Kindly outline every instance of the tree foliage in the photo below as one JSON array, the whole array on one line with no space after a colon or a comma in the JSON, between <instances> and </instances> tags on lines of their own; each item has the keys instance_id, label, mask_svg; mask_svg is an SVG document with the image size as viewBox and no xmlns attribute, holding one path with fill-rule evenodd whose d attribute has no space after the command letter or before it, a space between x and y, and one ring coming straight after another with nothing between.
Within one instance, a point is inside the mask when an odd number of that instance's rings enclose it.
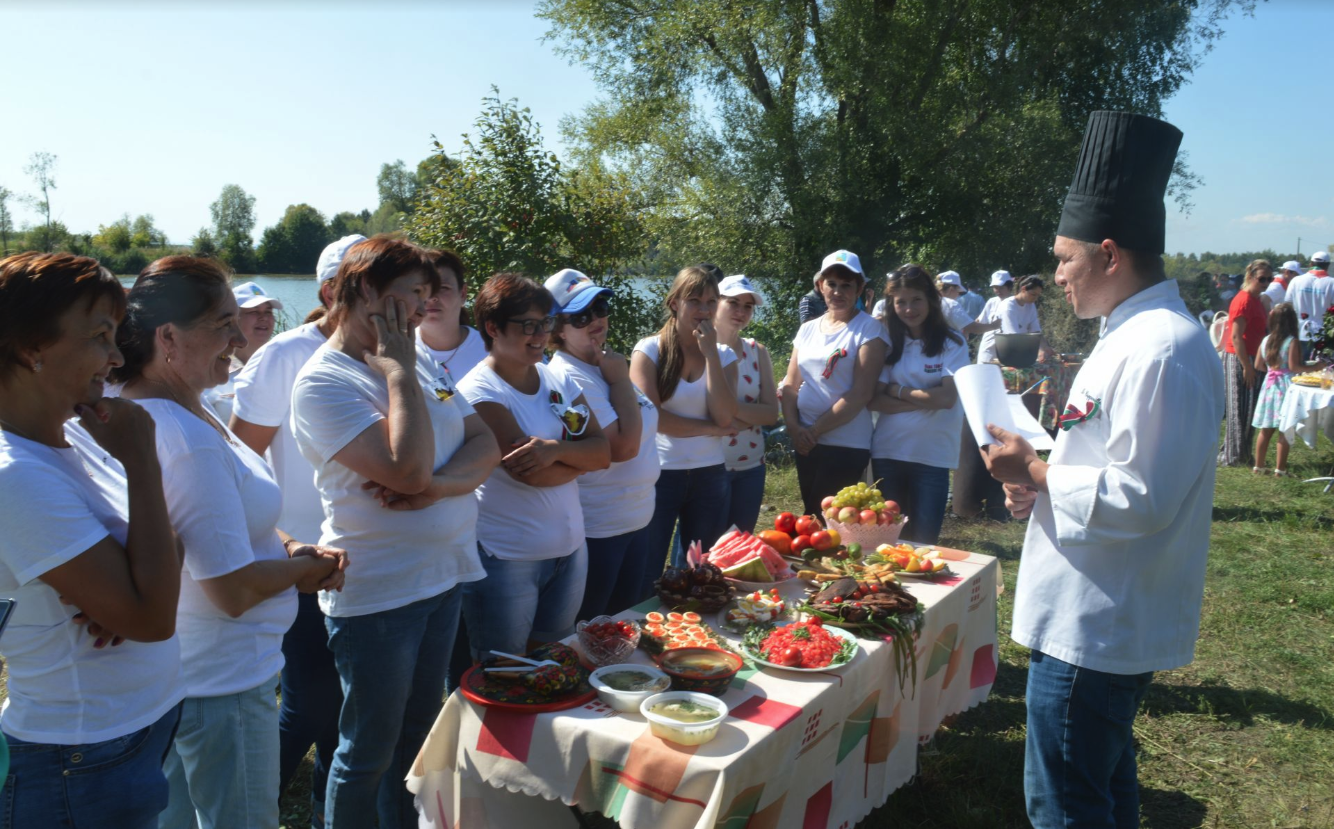
<instances>
[{"instance_id":1,"label":"tree foliage","mask_svg":"<svg viewBox=\"0 0 1334 829\"><path fill-rule=\"evenodd\" d=\"M52 252L63 234L58 233L51 216L50 191L57 189L54 174L57 156L47 152L36 152L31 155L29 162L24 168L24 172L32 178L40 194L27 196L25 200L41 213L44 220L45 232L40 236L44 251Z\"/></svg>"},{"instance_id":2,"label":"tree foliage","mask_svg":"<svg viewBox=\"0 0 1334 829\"><path fill-rule=\"evenodd\" d=\"M435 179L423 185L415 210L404 228L419 243L456 250L470 271L474 289L495 271L520 271L541 280L566 266L584 271L600 284L616 290L615 317L612 328L612 347L623 348L655 323L656 310L632 289L629 277L621 270L626 262L642 253L644 234L623 177L592 165L579 169L566 167L543 147L540 132L527 109L520 109L514 100L502 101L497 95L483 100L483 111L475 123L476 134L463 136L463 150L456 164L443 160L434 167ZM444 158L444 149L436 142L438 154Z\"/></svg>"},{"instance_id":3,"label":"tree foliage","mask_svg":"<svg viewBox=\"0 0 1334 829\"><path fill-rule=\"evenodd\" d=\"M313 271L321 251L333 238L322 214L309 204L289 205L279 223L264 230L257 250L258 266L268 273L309 273Z\"/></svg>"},{"instance_id":4,"label":"tree foliage","mask_svg":"<svg viewBox=\"0 0 1334 829\"><path fill-rule=\"evenodd\" d=\"M1254 0L1103 0L1097 3L995 0L544 0L538 6L561 53L590 67L606 96L563 126L581 164L595 158L625 172L647 201L646 222L665 260L681 263L710 257L729 271L757 275L792 310L823 255L839 247L853 249L876 274L908 261L973 273L1032 270L1049 263L1049 246L1089 111L1106 108L1158 115L1219 34L1223 15L1234 5L1250 10ZM1185 196L1196 181L1178 179Z\"/></svg>"},{"instance_id":5,"label":"tree foliage","mask_svg":"<svg viewBox=\"0 0 1334 829\"><path fill-rule=\"evenodd\" d=\"M418 187L418 181L415 171L409 171L403 161L399 159L392 163L382 164L376 183L381 205L390 204L398 213L407 213L411 211Z\"/></svg>"},{"instance_id":6,"label":"tree foliage","mask_svg":"<svg viewBox=\"0 0 1334 829\"><path fill-rule=\"evenodd\" d=\"M0 257L8 255L11 237L15 232L15 227L11 210L8 203L14 194L7 188L0 185Z\"/></svg>"},{"instance_id":7,"label":"tree foliage","mask_svg":"<svg viewBox=\"0 0 1334 829\"><path fill-rule=\"evenodd\" d=\"M254 257L252 233L256 223L254 212L255 197L248 195L238 184L228 184L223 187L219 197L209 208L214 225L213 231L218 247L218 256L238 272L248 272L253 269Z\"/></svg>"}]
</instances>

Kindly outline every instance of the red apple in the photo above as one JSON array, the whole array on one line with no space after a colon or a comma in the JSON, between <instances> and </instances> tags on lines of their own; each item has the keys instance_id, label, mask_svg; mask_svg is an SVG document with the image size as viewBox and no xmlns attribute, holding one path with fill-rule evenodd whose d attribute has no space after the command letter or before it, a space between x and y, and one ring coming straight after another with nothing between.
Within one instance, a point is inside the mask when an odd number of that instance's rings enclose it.
<instances>
[{"instance_id":1,"label":"red apple","mask_svg":"<svg viewBox=\"0 0 1334 829\"><path fill-rule=\"evenodd\" d=\"M839 510L837 520L841 523L847 524L850 523L857 523L859 516L858 510L854 507L844 507Z\"/></svg>"},{"instance_id":2,"label":"red apple","mask_svg":"<svg viewBox=\"0 0 1334 829\"><path fill-rule=\"evenodd\" d=\"M825 497L821 502L821 510L827 510L831 506L832 506L835 500L835 496L830 495Z\"/></svg>"},{"instance_id":3,"label":"red apple","mask_svg":"<svg viewBox=\"0 0 1334 829\"><path fill-rule=\"evenodd\" d=\"M860 523L865 525L868 524L875 524L877 521L878 513L872 510L867 509L860 511Z\"/></svg>"},{"instance_id":4,"label":"red apple","mask_svg":"<svg viewBox=\"0 0 1334 829\"><path fill-rule=\"evenodd\" d=\"M893 522L901 513L901 509L897 502L886 500L882 511L888 514L890 522Z\"/></svg>"}]
</instances>

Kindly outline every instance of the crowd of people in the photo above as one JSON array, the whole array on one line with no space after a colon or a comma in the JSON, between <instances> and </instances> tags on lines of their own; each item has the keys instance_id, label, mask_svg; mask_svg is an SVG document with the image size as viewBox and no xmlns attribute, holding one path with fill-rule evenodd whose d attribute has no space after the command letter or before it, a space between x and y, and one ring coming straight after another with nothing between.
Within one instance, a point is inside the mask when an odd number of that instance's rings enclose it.
<instances>
[{"instance_id":1,"label":"crowd of people","mask_svg":"<svg viewBox=\"0 0 1334 829\"><path fill-rule=\"evenodd\" d=\"M515 652L571 634L576 621L636 604L686 540L709 545L731 525L754 529L765 484L763 428L785 418L805 510L872 470L886 498L901 502L913 541L935 542L964 429L953 374L968 363L968 335L1036 333L1044 280L996 271L985 304L952 270L936 275L912 263L889 273L878 310L859 256L839 249L820 264L780 383L765 345L743 335L764 297L747 278L704 264L681 269L666 295L661 330L638 341L629 358L605 348L617 301L613 291L571 268L544 279L503 272L486 277L466 318L466 268L457 255L386 236L335 241L316 263L321 306L301 326L271 338L277 301L207 259L171 255L148 265L129 290L92 258L28 252L0 260L0 590L17 604L4 647L10 677L2 724L11 757L0 827L276 827L279 794L313 744L312 822L329 827L416 826L417 815L403 781L457 669L493 650ZM1139 824L1132 721L1154 673L1190 662L1198 629L1223 399L1231 415L1225 451L1245 451L1245 434L1231 434L1262 370L1267 378L1254 419L1264 455L1284 387L1314 336L1304 302L1328 306L1325 266L1291 278L1284 299L1263 315L1268 263L1254 263L1229 315L1226 375L1163 269L1165 188L1182 134L1168 123L1127 113L1093 113L1055 240L1056 281L1080 319L1102 318L1102 336L1080 371L1055 449L1043 460L1024 439L994 427L980 454L1014 517L1030 519L1015 599L1013 639L1030 650L1024 787L1034 826Z\"/></svg>"},{"instance_id":2,"label":"crowd of people","mask_svg":"<svg viewBox=\"0 0 1334 829\"><path fill-rule=\"evenodd\" d=\"M1217 461L1220 466L1250 466L1256 475L1271 473L1265 461L1271 441L1276 442L1274 476L1286 477L1289 446L1285 435L1278 430L1283 402L1294 374L1323 371L1331 364L1313 354L1316 341L1321 340L1325 315L1334 304L1334 279L1329 278L1329 252L1319 251L1311 255L1309 270L1293 259L1283 263L1277 274L1269 260L1257 259L1248 264L1239 288L1227 294L1228 310L1217 314L1212 325L1215 345L1223 364L1226 393L1226 423Z\"/></svg>"}]
</instances>

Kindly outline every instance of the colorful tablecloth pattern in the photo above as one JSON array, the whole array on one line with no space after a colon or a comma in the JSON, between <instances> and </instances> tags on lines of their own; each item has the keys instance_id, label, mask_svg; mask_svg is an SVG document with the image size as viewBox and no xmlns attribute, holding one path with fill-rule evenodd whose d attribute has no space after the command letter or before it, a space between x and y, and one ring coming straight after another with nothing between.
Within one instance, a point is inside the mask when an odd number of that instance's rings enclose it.
<instances>
[{"instance_id":1,"label":"colorful tablecloth pattern","mask_svg":"<svg viewBox=\"0 0 1334 829\"><path fill-rule=\"evenodd\" d=\"M813 674L756 668L748 662L723 697L731 712L714 741L698 747L683 747L653 736L642 716L619 714L598 701L571 710L538 714L479 707L455 694L448 699L407 780L417 799L421 826L451 829L549 829L577 825L567 805L609 816L628 829L849 829L915 774L918 743L929 740L945 717L969 709L987 699L997 668L996 600L1000 574L995 558L948 550L953 578L904 584L926 607L918 644L918 682L901 693L889 643L862 639L860 653L842 670ZM794 580L784 587L789 599L801 599L802 584ZM626 611L620 617L638 618L643 612Z\"/></svg>"},{"instance_id":2,"label":"colorful tablecloth pattern","mask_svg":"<svg viewBox=\"0 0 1334 829\"><path fill-rule=\"evenodd\" d=\"M1071 384L1081 365L1077 363L1052 362L1048 363L1036 363L1028 368L1001 367L1008 391L1015 393L1028 391L1040 383L1033 391L1044 395L1037 418L1042 427L1052 431L1059 427L1058 419L1068 400Z\"/></svg>"},{"instance_id":3,"label":"colorful tablecloth pattern","mask_svg":"<svg viewBox=\"0 0 1334 829\"><path fill-rule=\"evenodd\" d=\"M1334 390L1325 390L1292 384L1285 395L1280 417L1280 429L1291 443L1298 435L1309 447L1314 448L1319 435L1322 431L1330 440L1334 442Z\"/></svg>"}]
</instances>

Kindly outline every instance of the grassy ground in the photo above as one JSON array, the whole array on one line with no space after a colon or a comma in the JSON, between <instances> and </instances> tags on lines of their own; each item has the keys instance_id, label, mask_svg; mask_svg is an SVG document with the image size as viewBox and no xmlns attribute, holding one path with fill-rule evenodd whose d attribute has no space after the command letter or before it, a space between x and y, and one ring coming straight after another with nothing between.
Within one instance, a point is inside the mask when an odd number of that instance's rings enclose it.
<instances>
[{"instance_id":1,"label":"grassy ground","mask_svg":"<svg viewBox=\"0 0 1334 829\"><path fill-rule=\"evenodd\" d=\"M1255 476L1243 469L1219 470L1201 636L1193 665L1157 675L1137 721L1143 828L1166 829L1334 826L1334 547L1334 493L1325 496L1318 485ZM1025 827L1022 779L1027 651L1007 639L1024 524L947 519L940 543L1002 558L1006 590L1000 601L1000 667L990 700L944 728L922 754L920 776L860 824L861 829L1001 829ZM1324 441L1317 452L1296 446L1291 470L1301 478L1325 474L1334 464L1334 450ZM765 500L778 509L795 508L800 502L792 469L771 472ZM283 803L282 815L290 828L308 827L304 768Z\"/></svg>"}]
</instances>

